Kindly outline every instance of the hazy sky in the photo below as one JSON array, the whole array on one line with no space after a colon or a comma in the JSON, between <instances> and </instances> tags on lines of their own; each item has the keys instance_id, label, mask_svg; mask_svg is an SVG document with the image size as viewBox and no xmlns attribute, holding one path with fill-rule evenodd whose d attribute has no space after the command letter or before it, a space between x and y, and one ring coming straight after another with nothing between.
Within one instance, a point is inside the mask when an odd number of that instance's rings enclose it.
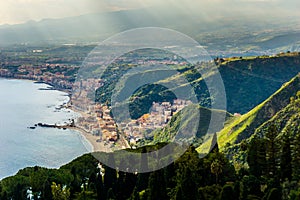
<instances>
[{"instance_id":1,"label":"hazy sky","mask_svg":"<svg viewBox=\"0 0 300 200\"><path fill-rule=\"evenodd\" d=\"M295 10L300 10L300 5L299 0L0 0L0 24L13 24L25 22L31 20L39 20L47 18L59 18L71 16L75 16L89 13L102 12L127 9L138 8L153 6L159 6L167 8L170 5L185 9L188 11L191 10L197 11L197 9L203 9L206 7L212 8L216 6L229 10L234 8L241 9L245 8L245 4L248 6L255 6L261 10L270 10L274 11L284 9L287 13L295 12Z\"/></svg>"}]
</instances>

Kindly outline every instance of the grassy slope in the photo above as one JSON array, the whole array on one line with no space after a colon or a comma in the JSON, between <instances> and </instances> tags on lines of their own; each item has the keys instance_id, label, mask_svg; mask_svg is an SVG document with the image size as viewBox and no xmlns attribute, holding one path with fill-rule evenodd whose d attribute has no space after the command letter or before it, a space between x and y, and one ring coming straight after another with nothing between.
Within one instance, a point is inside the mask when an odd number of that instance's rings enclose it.
<instances>
[{"instance_id":1,"label":"grassy slope","mask_svg":"<svg viewBox=\"0 0 300 200\"><path fill-rule=\"evenodd\" d=\"M176 140L176 142L193 142L188 139L196 139L192 137L196 135L187 135L191 138L184 136L186 137L181 137L177 135L179 127L184 131L185 130L191 131L192 128L198 126L198 130L195 131L197 137L195 138L200 138L206 141L210 139L213 134L221 129L223 121L225 120L229 121L233 117L230 113L220 110L215 110L204 108L200 106L196 105L191 105L184 110L184 114L181 114L182 112L177 113L172 119L166 127L162 129L156 130L153 132L154 138L151 144L154 144L164 142L168 142ZM215 116L215 121L211 124L213 128L209 130L209 125L211 120L212 112ZM197 108L200 114L200 118L197 117L197 112L194 112ZM210 144L206 146L209 150L211 148ZM199 119L198 123L195 119ZM182 120L185 115L185 120ZM192 133L187 133L190 134Z\"/></svg>"},{"instance_id":2,"label":"grassy slope","mask_svg":"<svg viewBox=\"0 0 300 200\"><path fill-rule=\"evenodd\" d=\"M241 140L249 138L255 131L270 120L275 116L279 115L280 111L288 105L291 97L295 96L300 89L300 75L298 75L290 81L284 84L279 90L266 100L262 103L249 112L239 117L235 117L232 122L226 125L223 130L218 133L218 142L220 147L223 148L227 143L234 144L240 142ZM204 147L200 146L197 150L201 152Z\"/></svg>"}]
</instances>

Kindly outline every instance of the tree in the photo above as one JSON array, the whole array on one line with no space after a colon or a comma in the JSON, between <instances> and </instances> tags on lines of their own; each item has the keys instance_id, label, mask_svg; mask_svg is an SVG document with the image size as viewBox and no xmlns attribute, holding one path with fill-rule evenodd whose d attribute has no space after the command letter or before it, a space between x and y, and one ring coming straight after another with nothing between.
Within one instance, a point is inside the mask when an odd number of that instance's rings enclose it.
<instances>
[{"instance_id":1,"label":"tree","mask_svg":"<svg viewBox=\"0 0 300 200\"><path fill-rule=\"evenodd\" d=\"M222 189L220 197L220 200L232 200L237 198L235 198L236 196L232 187L233 186L228 185L224 185L224 187Z\"/></svg>"},{"instance_id":2,"label":"tree","mask_svg":"<svg viewBox=\"0 0 300 200\"><path fill-rule=\"evenodd\" d=\"M71 171L72 177L73 175L73 180L71 181L70 188L70 197L73 198L74 198L75 194L75 193L79 193L81 191L81 187L80 180L78 178L77 172L75 171L77 171L75 167L73 166L72 165Z\"/></svg>"},{"instance_id":3,"label":"tree","mask_svg":"<svg viewBox=\"0 0 300 200\"><path fill-rule=\"evenodd\" d=\"M109 166L111 166L111 167L107 167L107 166L105 167L104 178L104 187L107 192L111 187L115 193L115 189L117 181L117 173L115 169L114 168L110 168L113 167L115 167L115 162L113 153L110 153L108 159Z\"/></svg>"},{"instance_id":4,"label":"tree","mask_svg":"<svg viewBox=\"0 0 300 200\"><path fill-rule=\"evenodd\" d=\"M278 188L274 188L272 189L271 189L267 197L267 200L280 200L282 199L282 195L279 189Z\"/></svg>"},{"instance_id":5,"label":"tree","mask_svg":"<svg viewBox=\"0 0 300 200\"><path fill-rule=\"evenodd\" d=\"M51 186L52 193L53 199L54 200L68 200L70 197L70 190L65 187L62 188L60 184L57 185L54 181Z\"/></svg>"},{"instance_id":6,"label":"tree","mask_svg":"<svg viewBox=\"0 0 300 200\"><path fill-rule=\"evenodd\" d=\"M216 184L218 184L219 180L219 178L218 180L219 176L222 172L223 165L222 164L219 160L214 160L211 165L211 173L213 173L216 177Z\"/></svg>"},{"instance_id":7,"label":"tree","mask_svg":"<svg viewBox=\"0 0 300 200\"><path fill-rule=\"evenodd\" d=\"M259 179L252 175L248 176L244 176L241 181L241 199L245 199L250 195L254 195L260 197L262 194L260 186L260 182Z\"/></svg>"},{"instance_id":8,"label":"tree","mask_svg":"<svg viewBox=\"0 0 300 200\"><path fill-rule=\"evenodd\" d=\"M247 162L249 166L249 170L250 174L255 176L258 177L266 173L266 153L265 140L263 139L253 138L255 139L252 139L248 147Z\"/></svg>"},{"instance_id":9,"label":"tree","mask_svg":"<svg viewBox=\"0 0 300 200\"><path fill-rule=\"evenodd\" d=\"M47 178L43 185L43 189L42 194L43 199L50 199L54 198L52 196L51 188L51 184L49 180Z\"/></svg>"},{"instance_id":10,"label":"tree","mask_svg":"<svg viewBox=\"0 0 300 200\"><path fill-rule=\"evenodd\" d=\"M97 175L96 179L96 183L95 186L96 184L97 195L98 199L101 199L102 196L103 198L104 194L104 188L103 184L102 175L101 176L100 171Z\"/></svg>"},{"instance_id":11,"label":"tree","mask_svg":"<svg viewBox=\"0 0 300 200\"><path fill-rule=\"evenodd\" d=\"M296 132L292 145L292 179L298 181L300 178L300 132Z\"/></svg>"},{"instance_id":12,"label":"tree","mask_svg":"<svg viewBox=\"0 0 300 200\"><path fill-rule=\"evenodd\" d=\"M291 151L291 147L290 140L288 134L286 134L283 136L282 143L282 149L281 154L280 165L281 179L284 180L286 179L291 180L292 176L292 162Z\"/></svg>"},{"instance_id":13,"label":"tree","mask_svg":"<svg viewBox=\"0 0 300 200\"><path fill-rule=\"evenodd\" d=\"M148 184L149 178L150 173L139 173L138 176L137 183L137 187L138 191L141 191L147 188ZM147 171L148 169L148 163L147 152L145 147L142 148L141 157L140 170L143 171Z\"/></svg>"},{"instance_id":14,"label":"tree","mask_svg":"<svg viewBox=\"0 0 300 200\"><path fill-rule=\"evenodd\" d=\"M138 190L135 188L130 198L130 200L140 200L140 196Z\"/></svg>"},{"instance_id":15,"label":"tree","mask_svg":"<svg viewBox=\"0 0 300 200\"><path fill-rule=\"evenodd\" d=\"M116 198L114 192L112 188L109 188L108 192L107 193L107 198L105 199L110 200L115 200Z\"/></svg>"},{"instance_id":16,"label":"tree","mask_svg":"<svg viewBox=\"0 0 300 200\"><path fill-rule=\"evenodd\" d=\"M234 183L234 187L233 188L235 196L234 199L238 199L236 200L240 199L240 195L241 191L240 187L240 183L241 182L237 181Z\"/></svg>"},{"instance_id":17,"label":"tree","mask_svg":"<svg viewBox=\"0 0 300 200\"><path fill-rule=\"evenodd\" d=\"M277 142L278 130L276 126L274 125L270 125L265 135L266 136L267 150L267 157L268 171L268 175L269 177L273 177L277 175L277 165L278 163L276 162L277 158L278 147Z\"/></svg>"},{"instance_id":18,"label":"tree","mask_svg":"<svg viewBox=\"0 0 300 200\"><path fill-rule=\"evenodd\" d=\"M148 200L154 200L152 199L159 200L163 200L167 199L167 195L166 186L163 175L162 170L160 170L151 173L149 179L148 190Z\"/></svg>"},{"instance_id":19,"label":"tree","mask_svg":"<svg viewBox=\"0 0 300 200\"><path fill-rule=\"evenodd\" d=\"M198 196L198 189L197 189L201 184L205 184L202 178L202 174L204 174L204 168L203 163L194 147L190 146L187 150L175 163L176 173L174 180L176 185L172 190L172 194L171 198L175 198L175 195L179 192L182 197L183 195L185 199L192 199L193 196L196 197Z\"/></svg>"}]
</instances>

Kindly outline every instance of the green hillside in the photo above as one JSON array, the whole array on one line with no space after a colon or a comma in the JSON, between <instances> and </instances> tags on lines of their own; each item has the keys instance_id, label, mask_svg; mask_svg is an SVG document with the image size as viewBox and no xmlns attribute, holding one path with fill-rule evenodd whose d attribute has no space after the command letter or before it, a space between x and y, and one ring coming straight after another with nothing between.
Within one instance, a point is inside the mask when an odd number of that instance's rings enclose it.
<instances>
[{"instance_id":1,"label":"green hillside","mask_svg":"<svg viewBox=\"0 0 300 200\"><path fill-rule=\"evenodd\" d=\"M170 142L180 126L185 130L189 130L189 120L192 124L199 123L199 127L196 131L199 140L193 141L195 146L204 141L202 146L196 149L192 146L188 147L184 146L186 141L182 141L182 145L170 145L167 149L157 153L157 149L163 149L167 143L161 143L112 153L98 153L88 154L78 158L66 165L58 169L48 169L40 167L31 167L20 170L15 176L9 177L0 181L0 199L6 200L13 199L27 199L29 194L38 199L167 199L207 199L297 199L300 195L299 183L300 174L300 74L293 78L268 98L249 112L241 116L234 116L224 111L207 109L194 104L187 107L182 111L174 116L166 127L153 133L155 142L163 141ZM225 116L225 128L218 133L218 143L222 152L218 152L219 148L215 148L203 158L199 153L211 151L211 139L201 138L207 131L210 117L212 113L218 117L211 135L215 136L214 131L223 126L222 120ZM182 147L187 150L180 158L172 162L174 157ZM171 163L166 167L154 171L158 166L166 162ZM154 170L148 173L138 173L144 167ZM195 108L200 111L200 120L195 122L196 115ZM160 159L161 152L167 155L164 159ZM134 155L123 154L124 152L138 153ZM148 157L141 153L150 153ZM183 117L187 119L180 123ZM104 162L100 167L99 162ZM110 166L104 164L109 162ZM239 62L237 60L229 62Z\"/></svg>"},{"instance_id":2,"label":"green hillside","mask_svg":"<svg viewBox=\"0 0 300 200\"><path fill-rule=\"evenodd\" d=\"M288 106L290 102L290 98L295 97L300 88L300 75L298 75L290 81L286 83L275 93L262 103L253 109L249 112L241 116L234 117L234 119L224 127L225 128L218 133L218 142L221 148L225 146L228 143L233 144L240 143L242 140L247 139L252 135L258 131L259 132L267 125L268 120L272 120L268 123L273 123L272 118L279 115L280 111ZM284 120L280 119L278 120L284 123ZM292 115L292 112L288 113ZM200 150L201 148L197 149Z\"/></svg>"},{"instance_id":3,"label":"green hillside","mask_svg":"<svg viewBox=\"0 0 300 200\"><path fill-rule=\"evenodd\" d=\"M172 117L171 121L164 128L156 130L151 133L153 138L151 141L142 141L141 144L155 144L165 142L169 143L174 141L179 142L186 142L193 143L195 147L204 140L210 139L213 135L215 133L221 130L222 125L225 120L229 120L233 117L231 114L221 110L214 110L205 108L194 104L187 107ZM181 132L188 132L185 136L180 136ZM214 115L214 122L210 124L212 115ZM209 131L209 125L211 126ZM207 147L210 148L210 146Z\"/></svg>"},{"instance_id":4,"label":"green hillside","mask_svg":"<svg viewBox=\"0 0 300 200\"><path fill-rule=\"evenodd\" d=\"M286 82L290 80L300 72L300 53L286 53L273 56L269 56L222 59L216 59L217 67L222 77L225 87L227 99L227 111L231 113L246 113L265 100L278 90ZM204 67L212 67L208 64L204 65L193 66L189 65L183 66L170 66L171 70L179 72L163 78L159 81L149 85L146 85L136 90L131 99L129 99L132 117L137 118L148 112L151 106L153 101L159 102L164 101L168 101L172 102L175 96L171 94L177 91L185 91L189 94L189 87L182 80L188 81L194 90L200 105L209 109L214 98L209 93L205 81L198 70ZM113 90L116 89L116 85L123 75L135 67L134 63L128 64L123 64L115 63L107 69L102 78L106 80L105 86L98 89L96 93L96 100L104 103L109 102ZM152 69L132 76L127 82L120 84L123 87L137 82L141 82L147 78L162 75L159 71ZM144 50L135 53L134 55L127 55L129 60L134 58L134 56L143 56L150 60L158 55L163 58L164 57L172 59L173 55L162 52L163 51ZM167 88L157 86L162 84L169 85L175 85L175 87ZM214 76L214 69L213 72L205 76ZM123 88L117 88L118 91L122 91Z\"/></svg>"}]
</instances>

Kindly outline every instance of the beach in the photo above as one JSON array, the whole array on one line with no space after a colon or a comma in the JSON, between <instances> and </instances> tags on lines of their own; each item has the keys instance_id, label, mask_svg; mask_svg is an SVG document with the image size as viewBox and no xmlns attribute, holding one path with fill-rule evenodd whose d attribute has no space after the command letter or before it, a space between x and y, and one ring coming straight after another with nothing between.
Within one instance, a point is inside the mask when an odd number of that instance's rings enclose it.
<instances>
[{"instance_id":1,"label":"beach","mask_svg":"<svg viewBox=\"0 0 300 200\"><path fill-rule=\"evenodd\" d=\"M91 147L90 151L91 150L93 152L112 152L112 151L107 144L106 146L103 142L96 142L99 140L99 136L95 136L88 132L78 127L69 127L70 130L74 130L80 133L83 138L82 139L87 141Z\"/></svg>"}]
</instances>

